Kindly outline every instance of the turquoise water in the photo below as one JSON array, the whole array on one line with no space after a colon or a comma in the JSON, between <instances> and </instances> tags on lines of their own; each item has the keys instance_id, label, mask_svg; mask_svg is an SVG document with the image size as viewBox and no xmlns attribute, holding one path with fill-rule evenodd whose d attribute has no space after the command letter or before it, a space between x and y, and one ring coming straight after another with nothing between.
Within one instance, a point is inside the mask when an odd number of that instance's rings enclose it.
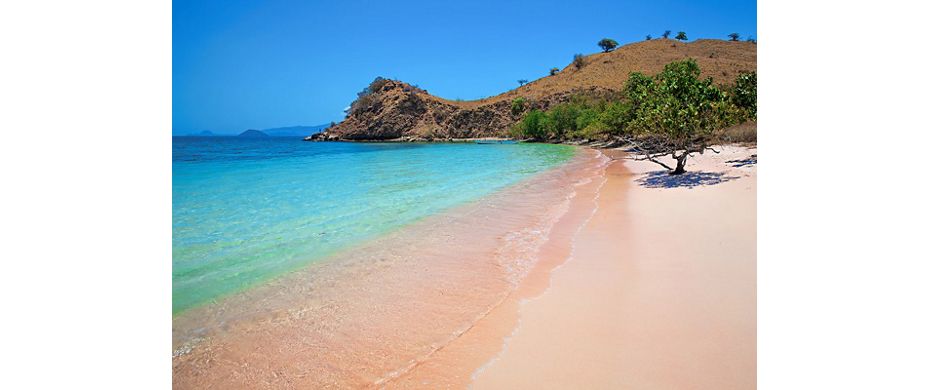
<instances>
[{"instance_id":1,"label":"turquoise water","mask_svg":"<svg viewBox=\"0 0 930 390\"><path fill-rule=\"evenodd\" d=\"M174 137L173 142L173 260L173 309L175 313L202 304L322 258L346 247L450 207L473 200L569 160L575 151L569 146L540 144L490 145L463 144L320 143L304 142L298 138Z\"/></svg>"}]
</instances>

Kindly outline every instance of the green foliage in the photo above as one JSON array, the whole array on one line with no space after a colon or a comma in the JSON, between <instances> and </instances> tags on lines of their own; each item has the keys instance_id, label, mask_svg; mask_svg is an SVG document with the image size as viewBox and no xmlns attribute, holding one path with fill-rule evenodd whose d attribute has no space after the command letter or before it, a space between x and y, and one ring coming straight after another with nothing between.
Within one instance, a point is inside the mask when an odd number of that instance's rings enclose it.
<instances>
[{"instance_id":1,"label":"green foliage","mask_svg":"<svg viewBox=\"0 0 930 390\"><path fill-rule=\"evenodd\" d=\"M525 116L523 120L517 123L513 128L511 132L515 137L522 138L540 140L545 140L549 138L545 127L547 119L545 113L539 110L533 109Z\"/></svg>"},{"instance_id":2,"label":"green foliage","mask_svg":"<svg viewBox=\"0 0 930 390\"><path fill-rule=\"evenodd\" d=\"M572 64L578 69L580 69L584 66L586 65L587 61L586 57L582 54L575 54L573 60Z\"/></svg>"},{"instance_id":3,"label":"green foliage","mask_svg":"<svg viewBox=\"0 0 930 390\"><path fill-rule=\"evenodd\" d=\"M665 30L662 35L663 38L668 39L671 33L671 31L669 30Z\"/></svg>"},{"instance_id":4,"label":"green foliage","mask_svg":"<svg viewBox=\"0 0 930 390\"><path fill-rule=\"evenodd\" d=\"M511 107L511 111L513 115L517 115L521 113L525 110L526 100L525 98L521 97L516 97L512 102Z\"/></svg>"},{"instance_id":5,"label":"green foliage","mask_svg":"<svg viewBox=\"0 0 930 390\"><path fill-rule=\"evenodd\" d=\"M662 72L654 77L650 84L637 79L638 85L628 86L627 90L636 93L629 98L635 106L635 111L628 125L633 135L640 137L656 137L679 149L689 149L696 143L710 138L713 130L735 123L737 112L726 98L726 94L714 85L710 78L700 79L700 70L693 58L667 64ZM631 82L635 78L631 74Z\"/></svg>"},{"instance_id":6,"label":"green foliage","mask_svg":"<svg viewBox=\"0 0 930 390\"><path fill-rule=\"evenodd\" d=\"M554 76L556 74L560 72L560 68L554 67L550 69L549 74L550 76Z\"/></svg>"},{"instance_id":7,"label":"green foliage","mask_svg":"<svg viewBox=\"0 0 930 390\"><path fill-rule=\"evenodd\" d=\"M688 40L686 33L682 31L678 32L675 38L675 39L683 41Z\"/></svg>"},{"instance_id":8,"label":"green foliage","mask_svg":"<svg viewBox=\"0 0 930 390\"><path fill-rule=\"evenodd\" d=\"M730 39L730 41L739 41L740 36L739 34L734 32L734 33L727 34Z\"/></svg>"},{"instance_id":9,"label":"green foliage","mask_svg":"<svg viewBox=\"0 0 930 390\"><path fill-rule=\"evenodd\" d=\"M520 86L526 85L524 84L528 83L528 80L524 79L521 79L519 80L516 81L519 83Z\"/></svg>"},{"instance_id":10,"label":"green foliage","mask_svg":"<svg viewBox=\"0 0 930 390\"><path fill-rule=\"evenodd\" d=\"M539 140L592 139L602 139L610 136L661 139L663 144L686 149L712 138L713 132L755 118L756 102L756 76L754 72L740 74L734 86L725 90L715 86L710 78L701 79L699 65L692 59L668 63L661 73L653 77L635 72L630 74L620 99L593 98L586 95L575 95L567 102L552 106L548 111L531 110L512 130L514 137Z\"/></svg>"},{"instance_id":11,"label":"green foliage","mask_svg":"<svg viewBox=\"0 0 930 390\"><path fill-rule=\"evenodd\" d=\"M598 42L598 46L600 46L604 53L609 52L616 48L618 46L618 42L612 39L608 38L604 38Z\"/></svg>"},{"instance_id":12,"label":"green foliage","mask_svg":"<svg viewBox=\"0 0 930 390\"><path fill-rule=\"evenodd\" d=\"M738 107L746 110L752 118L756 118L757 106L757 74L754 72L744 72L739 74L732 92L732 102Z\"/></svg>"}]
</instances>

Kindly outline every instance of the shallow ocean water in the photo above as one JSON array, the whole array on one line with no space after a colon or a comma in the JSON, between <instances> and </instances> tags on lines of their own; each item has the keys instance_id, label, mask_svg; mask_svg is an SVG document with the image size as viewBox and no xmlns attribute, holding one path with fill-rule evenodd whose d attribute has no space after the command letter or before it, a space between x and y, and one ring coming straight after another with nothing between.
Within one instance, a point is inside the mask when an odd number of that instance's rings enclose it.
<instances>
[{"instance_id":1,"label":"shallow ocean water","mask_svg":"<svg viewBox=\"0 0 930 390\"><path fill-rule=\"evenodd\" d=\"M576 151L570 146L542 144L491 145L459 144L320 143L303 142L300 138L175 137L173 141L172 277L173 291L173 311L177 313L262 282L440 211L475 200L570 160Z\"/></svg>"}]
</instances>

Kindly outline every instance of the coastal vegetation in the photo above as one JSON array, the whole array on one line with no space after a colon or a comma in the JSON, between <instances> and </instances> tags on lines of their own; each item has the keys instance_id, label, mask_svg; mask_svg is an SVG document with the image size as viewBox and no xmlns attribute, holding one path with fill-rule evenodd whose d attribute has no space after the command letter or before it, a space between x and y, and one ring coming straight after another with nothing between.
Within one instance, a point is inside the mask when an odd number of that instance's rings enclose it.
<instances>
[{"instance_id":1,"label":"coastal vegetation","mask_svg":"<svg viewBox=\"0 0 930 390\"><path fill-rule=\"evenodd\" d=\"M718 131L748 121L754 121L756 116L756 72L740 73L733 85L716 86L711 78L701 78L699 65L692 58L667 64L662 72L652 77L636 72L631 73L618 98L603 98L580 94L573 95L569 102L555 105L544 111L537 109L530 110L523 119L513 126L511 133L518 138L542 141L576 141L608 138L632 145L641 154L641 158L663 165L674 174L683 173L688 156L694 153L703 153L718 137ZM673 169L656 159L662 156L670 156L678 162Z\"/></svg>"}]
</instances>

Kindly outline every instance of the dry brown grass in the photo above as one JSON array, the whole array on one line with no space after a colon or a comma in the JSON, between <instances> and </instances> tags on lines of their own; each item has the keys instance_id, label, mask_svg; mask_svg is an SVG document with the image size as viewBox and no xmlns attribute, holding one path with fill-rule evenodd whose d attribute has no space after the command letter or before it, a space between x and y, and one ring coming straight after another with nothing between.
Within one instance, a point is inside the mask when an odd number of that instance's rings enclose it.
<instances>
[{"instance_id":1,"label":"dry brown grass","mask_svg":"<svg viewBox=\"0 0 930 390\"><path fill-rule=\"evenodd\" d=\"M757 128L757 124L754 120L749 122L746 122L720 130L716 135L716 140L721 143L756 144Z\"/></svg>"},{"instance_id":2,"label":"dry brown grass","mask_svg":"<svg viewBox=\"0 0 930 390\"><path fill-rule=\"evenodd\" d=\"M668 39L655 39L625 45L609 53L597 53L585 56L586 65L578 68L569 63L556 75L544 77L517 88L492 97L471 101L454 101L432 96L435 99L464 108L471 108L504 100L510 100L519 96L531 99L535 99L561 92L576 90L601 89L620 91L627 80L630 72L640 72L650 75L658 74L668 62L691 58L697 61L704 77L710 76L719 84L728 84L733 82L740 71L756 71L756 44L748 42L735 42L720 40L703 39L688 43L680 42Z\"/></svg>"}]
</instances>

